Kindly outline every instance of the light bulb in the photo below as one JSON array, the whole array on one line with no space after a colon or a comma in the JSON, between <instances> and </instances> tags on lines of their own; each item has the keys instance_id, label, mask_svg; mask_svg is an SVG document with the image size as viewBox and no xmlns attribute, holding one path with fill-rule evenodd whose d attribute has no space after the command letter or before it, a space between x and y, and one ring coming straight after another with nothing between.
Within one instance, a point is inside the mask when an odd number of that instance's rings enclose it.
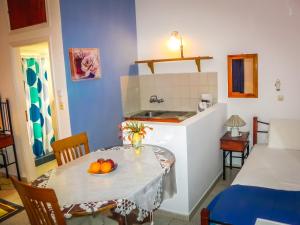
<instances>
[{"instance_id":1,"label":"light bulb","mask_svg":"<svg viewBox=\"0 0 300 225\"><path fill-rule=\"evenodd\" d=\"M181 39L179 33L177 31L173 31L171 34L171 36L168 42L168 46L172 51L176 51L180 49L181 43Z\"/></svg>"},{"instance_id":2,"label":"light bulb","mask_svg":"<svg viewBox=\"0 0 300 225\"><path fill-rule=\"evenodd\" d=\"M180 47L181 43L179 39L173 36L169 39L168 43L168 47L173 51L176 51L180 49Z\"/></svg>"}]
</instances>

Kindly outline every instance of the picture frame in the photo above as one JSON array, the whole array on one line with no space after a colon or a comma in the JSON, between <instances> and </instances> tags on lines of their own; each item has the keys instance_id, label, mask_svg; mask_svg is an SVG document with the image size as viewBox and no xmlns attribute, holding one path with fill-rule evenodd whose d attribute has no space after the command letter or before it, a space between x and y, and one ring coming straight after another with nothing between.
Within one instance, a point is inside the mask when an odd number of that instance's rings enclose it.
<instances>
[{"instance_id":1,"label":"picture frame","mask_svg":"<svg viewBox=\"0 0 300 225\"><path fill-rule=\"evenodd\" d=\"M77 81L88 80L98 79L101 77L100 56L99 49L97 48L70 48L69 51L69 56L71 71L71 78L73 81Z\"/></svg>"}]
</instances>

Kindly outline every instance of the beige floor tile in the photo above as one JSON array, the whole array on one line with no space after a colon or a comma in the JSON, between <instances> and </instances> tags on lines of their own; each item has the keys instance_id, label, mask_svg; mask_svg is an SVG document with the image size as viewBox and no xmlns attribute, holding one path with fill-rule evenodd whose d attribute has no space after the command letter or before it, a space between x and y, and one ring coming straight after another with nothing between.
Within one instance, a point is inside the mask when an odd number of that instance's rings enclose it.
<instances>
[{"instance_id":1,"label":"beige floor tile","mask_svg":"<svg viewBox=\"0 0 300 225\"><path fill-rule=\"evenodd\" d=\"M99 215L95 216L88 216L72 218L67 220L67 225L102 225L115 225L119 224L117 222L103 216Z\"/></svg>"},{"instance_id":2,"label":"beige floor tile","mask_svg":"<svg viewBox=\"0 0 300 225\"><path fill-rule=\"evenodd\" d=\"M1 223L1 225L30 225L30 224L29 220L25 211L23 211L19 213L14 216L13 216L10 218Z\"/></svg>"},{"instance_id":3,"label":"beige floor tile","mask_svg":"<svg viewBox=\"0 0 300 225\"><path fill-rule=\"evenodd\" d=\"M53 161L48 162L37 167L36 168L37 176L40 176L45 173L52 169L56 168L58 165L57 166L57 161L55 160L51 160Z\"/></svg>"},{"instance_id":4,"label":"beige floor tile","mask_svg":"<svg viewBox=\"0 0 300 225\"><path fill-rule=\"evenodd\" d=\"M169 225L193 225L193 223L188 221L178 220L179 219L174 219L170 221Z\"/></svg>"},{"instance_id":5,"label":"beige floor tile","mask_svg":"<svg viewBox=\"0 0 300 225\"><path fill-rule=\"evenodd\" d=\"M171 220L173 219L173 218L161 215L162 214L157 215L159 214L154 213L154 224L157 225L169 225ZM150 225L150 223L145 223L145 225Z\"/></svg>"},{"instance_id":6,"label":"beige floor tile","mask_svg":"<svg viewBox=\"0 0 300 225\"><path fill-rule=\"evenodd\" d=\"M209 204L214 198L217 195L225 189L230 186L232 182L235 178L237 174L239 171L239 169L234 168L231 170L228 168L226 168L226 178L225 182L222 178L222 177L218 180L215 186L210 192L202 204L197 211L194 216L191 220L192 224L199 225L200 223L200 214L201 210L209 205Z\"/></svg>"}]
</instances>

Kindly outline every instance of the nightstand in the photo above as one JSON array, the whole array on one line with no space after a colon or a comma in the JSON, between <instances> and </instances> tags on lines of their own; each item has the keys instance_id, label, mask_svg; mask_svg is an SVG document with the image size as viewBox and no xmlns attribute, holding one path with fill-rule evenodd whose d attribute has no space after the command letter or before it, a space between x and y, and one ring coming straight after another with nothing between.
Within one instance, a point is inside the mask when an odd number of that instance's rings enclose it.
<instances>
[{"instance_id":1,"label":"nightstand","mask_svg":"<svg viewBox=\"0 0 300 225\"><path fill-rule=\"evenodd\" d=\"M225 172L226 167L230 167L230 169L235 168L240 168L243 166L245 158L247 158L249 154L249 139L248 141L249 136L249 132L240 132L242 136L236 137L231 137L231 136L230 132L226 132L222 138L220 140L220 148L223 152L223 180L225 180L226 176L226 170ZM232 166L232 158L241 158L241 167L236 167ZM230 158L230 166L226 166L226 159L229 154ZM233 157L232 152L240 153L240 156L234 156Z\"/></svg>"}]
</instances>

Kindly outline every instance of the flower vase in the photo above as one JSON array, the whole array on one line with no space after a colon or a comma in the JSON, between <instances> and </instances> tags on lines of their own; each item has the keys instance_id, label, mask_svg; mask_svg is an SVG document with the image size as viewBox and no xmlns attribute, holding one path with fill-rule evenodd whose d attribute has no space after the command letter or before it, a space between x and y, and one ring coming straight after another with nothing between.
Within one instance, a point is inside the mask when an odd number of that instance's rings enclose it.
<instances>
[{"instance_id":1,"label":"flower vase","mask_svg":"<svg viewBox=\"0 0 300 225\"><path fill-rule=\"evenodd\" d=\"M142 136L138 133L134 133L132 137L131 143L132 145L135 150L136 154L140 154L141 149L142 145Z\"/></svg>"}]
</instances>

